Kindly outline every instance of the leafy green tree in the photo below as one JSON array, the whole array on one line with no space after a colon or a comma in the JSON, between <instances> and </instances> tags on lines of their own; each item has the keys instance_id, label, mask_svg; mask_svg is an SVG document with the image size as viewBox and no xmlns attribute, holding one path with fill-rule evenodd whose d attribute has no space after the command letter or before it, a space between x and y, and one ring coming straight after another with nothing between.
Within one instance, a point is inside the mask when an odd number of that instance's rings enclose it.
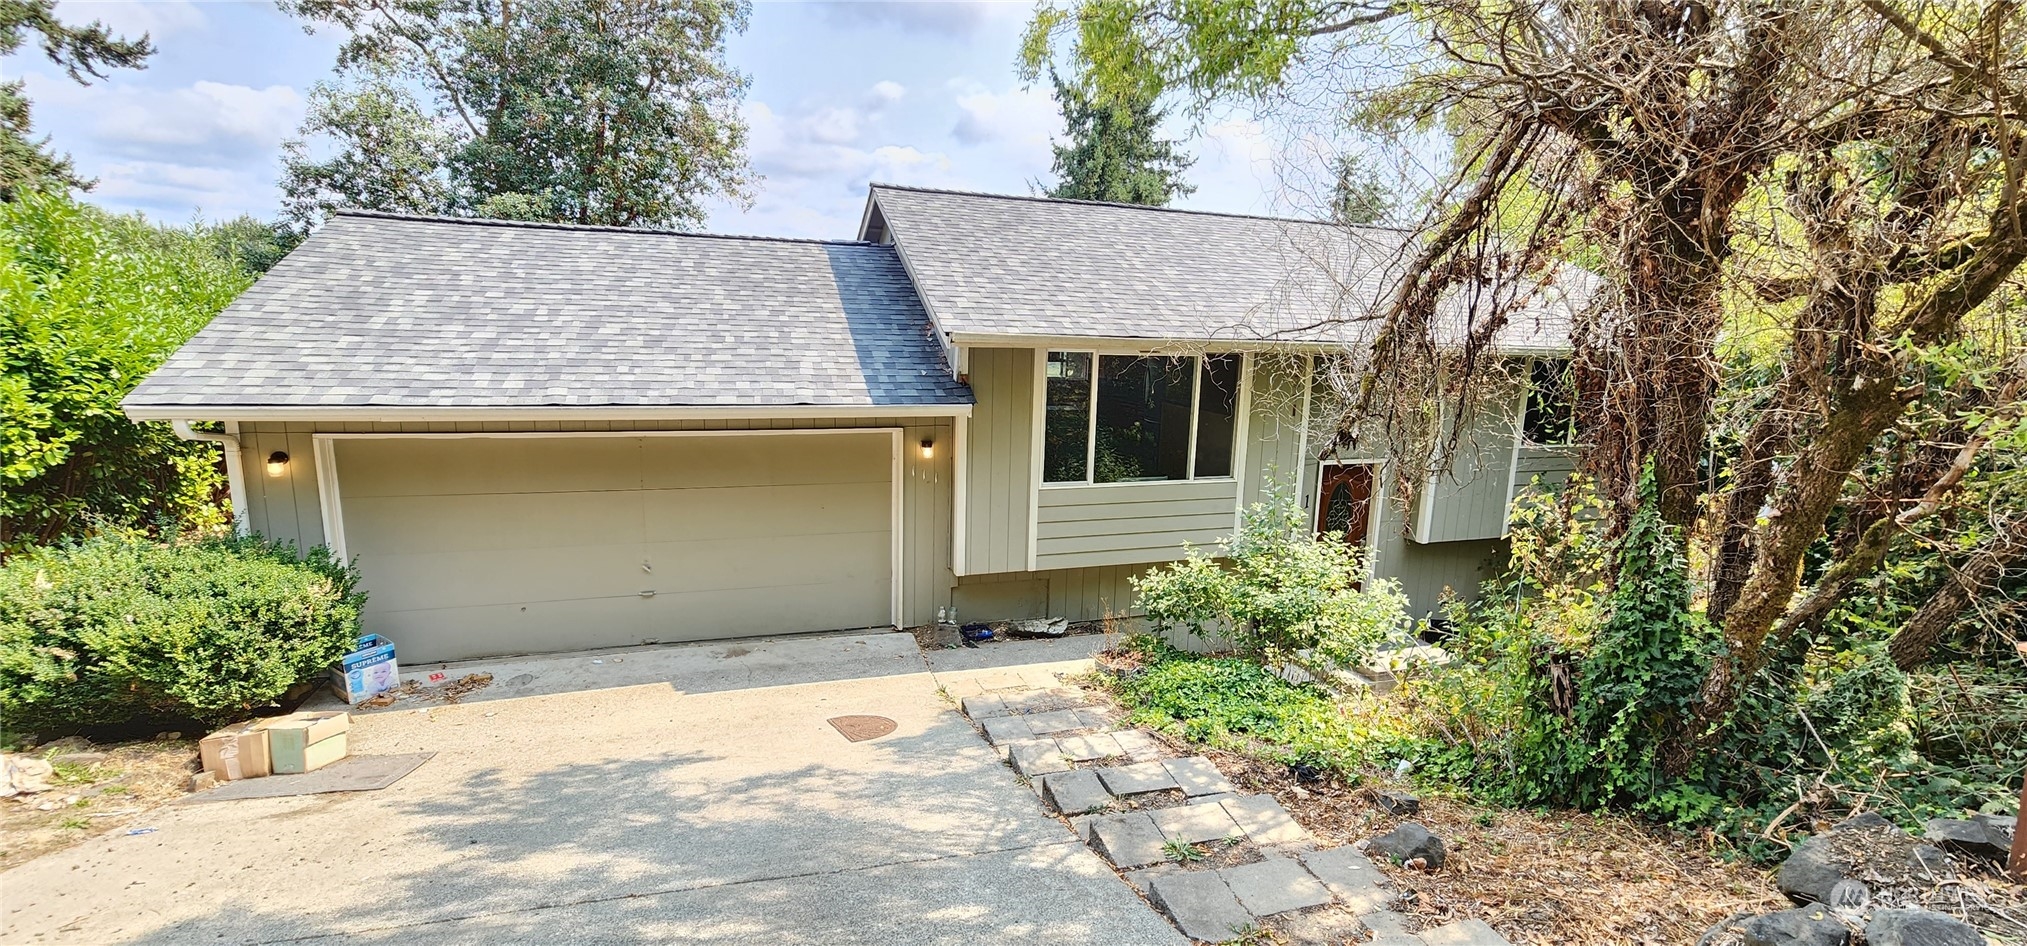
<instances>
[{"instance_id":1,"label":"leafy green tree","mask_svg":"<svg viewBox=\"0 0 2027 946\"><path fill-rule=\"evenodd\" d=\"M178 440L164 424L135 424L122 415L118 403L139 381L253 281L253 275L221 250L213 232L158 227L137 216L114 216L60 194L27 190L0 207L0 554L87 534L97 525L215 527L224 520L217 498L222 483L214 447Z\"/></svg>"},{"instance_id":2,"label":"leafy green tree","mask_svg":"<svg viewBox=\"0 0 2027 946\"><path fill-rule=\"evenodd\" d=\"M154 49L145 33L138 41L116 36L101 21L73 27L55 16L55 0L0 0L0 57L17 53L31 33L39 35L45 56L81 85L104 77L106 67L141 68ZM78 179L69 158L50 152L47 139L33 140L30 103L23 93L23 80L0 84L0 200L11 200L22 187L40 182L69 187L89 188L89 182Z\"/></svg>"},{"instance_id":3,"label":"leafy green tree","mask_svg":"<svg viewBox=\"0 0 2027 946\"><path fill-rule=\"evenodd\" d=\"M748 80L725 61L725 39L745 26L750 6L742 0L530 0L284 0L282 6L306 20L337 25L351 34L338 60L342 82L318 87L299 137L286 145L283 186L287 216L305 227L336 206L606 225L681 228L702 223L706 198L747 199L753 176L744 156L746 129L736 110Z\"/></svg>"},{"instance_id":4,"label":"leafy green tree","mask_svg":"<svg viewBox=\"0 0 2027 946\"><path fill-rule=\"evenodd\" d=\"M1053 144L1055 184L1045 192L1052 197L1162 206L1195 190L1181 176L1195 161L1178 150L1178 142L1158 137L1158 125L1164 116L1152 95L1124 94L1095 94L1080 84L1066 82L1052 70L1050 77L1067 126L1068 142Z\"/></svg>"},{"instance_id":5,"label":"leafy green tree","mask_svg":"<svg viewBox=\"0 0 2027 946\"><path fill-rule=\"evenodd\" d=\"M1349 225L1378 224L1390 215L1394 207L1393 194L1371 169L1355 154L1344 153L1334 160L1334 177L1330 207L1331 217L1336 222Z\"/></svg>"}]
</instances>

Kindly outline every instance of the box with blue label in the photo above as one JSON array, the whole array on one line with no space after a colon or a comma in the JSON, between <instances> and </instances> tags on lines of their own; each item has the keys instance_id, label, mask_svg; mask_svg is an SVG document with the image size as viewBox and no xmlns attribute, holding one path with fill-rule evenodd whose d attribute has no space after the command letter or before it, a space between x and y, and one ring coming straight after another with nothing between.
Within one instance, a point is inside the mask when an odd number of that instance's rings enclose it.
<instances>
[{"instance_id":1,"label":"box with blue label","mask_svg":"<svg viewBox=\"0 0 2027 946\"><path fill-rule=\"evenodd\" d=\"M362 636L353 652L345 656L330 668L332 688L348 703L355 703L399 686L399 672L393 643L378 635L370 634Z\"/></svg>"}]
</instances>

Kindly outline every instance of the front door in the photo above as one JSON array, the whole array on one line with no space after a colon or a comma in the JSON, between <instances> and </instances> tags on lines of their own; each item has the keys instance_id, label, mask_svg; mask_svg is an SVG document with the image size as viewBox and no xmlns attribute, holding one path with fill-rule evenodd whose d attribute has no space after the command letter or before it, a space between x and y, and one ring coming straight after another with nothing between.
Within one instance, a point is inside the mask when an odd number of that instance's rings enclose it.
<instances>
[{"instance_id":1,"label":"front door","mask_svg":"<svg viewBox=\"0 0 2027 946\"><path fill-rule=\"evenodd\" d=\"M1376 464L1327 464L1322 467L1320 496L1316 526L1317 531L1341 533L1347 542L1355 546L1363 546L1367 540L1371 516Z\"/></svg>"}]
</instances>

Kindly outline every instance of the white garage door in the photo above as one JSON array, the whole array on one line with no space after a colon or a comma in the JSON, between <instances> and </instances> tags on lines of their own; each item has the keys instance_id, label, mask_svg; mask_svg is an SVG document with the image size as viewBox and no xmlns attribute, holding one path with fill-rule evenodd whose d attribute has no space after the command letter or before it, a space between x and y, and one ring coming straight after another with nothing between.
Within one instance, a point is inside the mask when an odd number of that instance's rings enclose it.
<instances>
[{"instance_id":1,"label":"white garage door","mask_svg":"<svg viewBox=\"0 0 2027 946\"><path fill-rule=\"evenodd\" d=\"M394 640L402 659L413 662L888 625L894 618L894 436L882 431L657 436L332 438L324 444L334 458L344 551L357 559L367 593L366 629Z\"/></svg>"}]
</instances>

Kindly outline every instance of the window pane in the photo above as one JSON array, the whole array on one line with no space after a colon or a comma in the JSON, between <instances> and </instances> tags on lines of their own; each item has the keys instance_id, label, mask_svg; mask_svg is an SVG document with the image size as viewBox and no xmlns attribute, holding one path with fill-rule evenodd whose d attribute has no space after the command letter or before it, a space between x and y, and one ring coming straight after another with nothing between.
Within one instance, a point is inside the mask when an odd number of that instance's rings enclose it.
<instances>
[{"instance_id":1,"label":"window pane","mask_svg":"<svg viewBox=\"0 0 2027 946\"><path fill-rule=\"evenodd\" d=\"M1202 360L1199 397L1195 477L1221 477L1231 475L1232 458L1241 363L1241 355L1206 355Z\"/></svg>"},{"instance_id":2,"label":"window pane","mask_svg":"<svg viewBox=\"0 0 2027 946\"><path fill-rule=\"evenodd\" d=\"M1530 385L1523 429L1525 439L1531 443L1543 445L1563 445L1571 443L1573 431L1572 393L1570 389L1569 361L1564 360L1537 360L1531 364Z\"/></svg>"},{"instance_id":3,"label":"window pane","mask_svg":"<svg viewBox=\"0 0 2027 946\"><path fill-rule=\"evenodd\" d=\"M1188 478L1189 426L1193 385L1194 358L1101 356L1098 363L1094 481L1104 483Z\"/></svg>"},{"instance_id":4,"label":"window pane","mask_svg":"<svg viewBox=\"0 0 2027 946\"><path fill-rule=\"evenodd\" d=\"M1044 443L1044 482L1082 482L1086 480L1088 444L1092 354L1088 353L1049 352L1045 368L1046 387Z\"/></svg>"}]
</instances>

